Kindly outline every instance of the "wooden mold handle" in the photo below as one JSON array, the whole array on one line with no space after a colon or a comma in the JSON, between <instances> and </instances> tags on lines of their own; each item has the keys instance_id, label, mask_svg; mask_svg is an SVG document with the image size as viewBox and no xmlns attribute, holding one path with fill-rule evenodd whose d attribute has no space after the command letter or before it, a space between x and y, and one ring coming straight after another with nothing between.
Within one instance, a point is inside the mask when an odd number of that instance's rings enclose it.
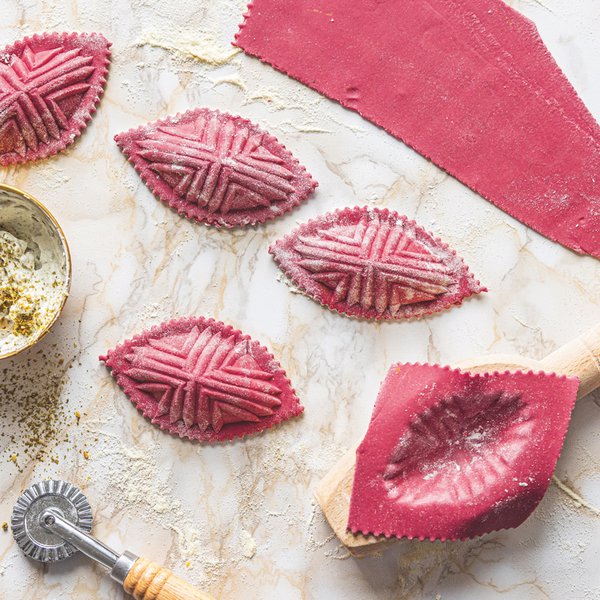
<instances>
[{"instance_id":1,"label":"wooden mold handle","mask_svg":"<svg viewBox=\"0 0 600 600\"><path fill-rule=\"evenodd\" d=\"M137 559L127 576L123 585L125 592L131 595L137 600L216 600L211 596L198 590L166 568L143 557Z\"/></svg>"},{"instance_id":2,"label":"wooden mold handle","mask_svg":"<svg viewBox=\"0 0 600 600\"><path fill-rule=\"evenodd\" d=\"M381 550L394 541L386 538L379 538L370 535L354 534L346 530L348 519L349 507L355 469L356 448L352 448L341 458L319 483L314 492L315 497L335 534L353 556L359 556L372 554Z\"/></svg>"},{"instance_id":3,"label":"wooden mold handle","mask_svg":"<svg viewBox=\"0 0 600 600\"><path fill-rule=\"evenodd\" d=\"M600 323L586 333L582 335L561 347L540 361L542 368L547 371L576 376L580 379L580 384L577 398L581 398L600 387Z\"/></svg>"}]
</instances>

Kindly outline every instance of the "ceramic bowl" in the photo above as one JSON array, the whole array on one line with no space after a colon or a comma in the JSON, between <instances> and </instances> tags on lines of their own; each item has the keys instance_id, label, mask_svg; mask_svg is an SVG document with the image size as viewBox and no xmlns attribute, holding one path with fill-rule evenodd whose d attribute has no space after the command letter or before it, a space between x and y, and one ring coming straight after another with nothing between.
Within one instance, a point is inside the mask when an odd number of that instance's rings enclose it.
<instances>
[{"instance_id":1,"label":"ceramic bowl","mask_svg":"<svg viewBox=\"0 0 600 600\"><path fill-rule=\"evenodd\" d=\"M33 250L37 262L41 256L41 252L51 255L56 262L59 275L63 280L60 303L51 319L40 329L31 336L24 338L22 346L17 345L6 350L0 350L0 360L13 356L28 349L38 342L45 335L60 316L69 294L72 272L72 267L70 253L66 238L58 222L47 208L35 198L27 193L11 186L0 184L0 228L27 242L28 248ZM40 247L40 240L44 240L43 251Z\"/></svg>"}]
</instances>

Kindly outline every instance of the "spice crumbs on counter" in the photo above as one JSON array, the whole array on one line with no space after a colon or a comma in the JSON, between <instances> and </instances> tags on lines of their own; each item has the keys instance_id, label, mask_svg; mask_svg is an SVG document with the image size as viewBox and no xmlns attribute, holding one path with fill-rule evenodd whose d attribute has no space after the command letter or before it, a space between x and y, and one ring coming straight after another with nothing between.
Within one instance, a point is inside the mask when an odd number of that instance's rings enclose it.
<instances>
[{"instance_id":1,"label":"spice crumbs on counter","mask_svg":"<svg viewBox=\"0 0 600 600\"><path fill-rule=\"evenodd\" d=\"M76 356L65 355L64 348L56 343L23 356L9 360L6 367L0 369L0 452L22 472L31 462L40 463L46 462L58 464L59 458L55 449L58 444L69 442L69 428L74 425L73 413L78 422L81 413L69 407L69 394L65 392L65 386L70 374L68 370L72 363L76 360Z\"/></svg>"}]
</instances>

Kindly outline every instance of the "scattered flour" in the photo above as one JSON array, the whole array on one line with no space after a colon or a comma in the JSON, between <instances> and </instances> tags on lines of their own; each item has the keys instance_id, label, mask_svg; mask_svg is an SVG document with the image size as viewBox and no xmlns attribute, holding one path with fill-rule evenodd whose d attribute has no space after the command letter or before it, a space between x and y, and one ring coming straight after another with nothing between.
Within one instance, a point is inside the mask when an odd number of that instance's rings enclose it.
<instances>
[{"instance_id":1,"label":"scattered flour","mask_svg":"<svg viewBox=\"0 0 600 600\"><path fill-rule=\"evenodd\" d=\"M243 529L240 532L240 536L242 553L244 557L249 559L253 558L256 553L257 547L256 542L250 533L247 530Z\"/></svg>"},{"instance_id":2,"label":"scattered flour","mask_svg":"<svg viewBox=\"0 0 600 600\"><path fill-rule=\"evenodd\" d=\"M222 66L230 62L240 51L239 49L232 47L228 49L219 48L212 36L206 35L201 39L197 35L181 33L167 37L154 32L146 32L137 42L137 46L151 46L164 49L181 56L197 60L207 65L218 67Z\"/></svg>"}]
</instances>

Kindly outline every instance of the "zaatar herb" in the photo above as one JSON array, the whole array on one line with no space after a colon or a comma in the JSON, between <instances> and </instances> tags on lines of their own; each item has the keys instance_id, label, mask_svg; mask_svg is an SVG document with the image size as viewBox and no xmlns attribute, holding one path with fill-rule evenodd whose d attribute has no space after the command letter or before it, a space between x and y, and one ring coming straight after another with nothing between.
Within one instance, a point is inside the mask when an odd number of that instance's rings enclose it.
<instances>
[{"instance_id":1,"label":"zaatar herb","mask_svg":"<svg viewBox=\"0 0 600 600\"><path fill-rule=\"evenodd\" d=\"M55 343L52 348L40 350L27 356L9 360L0 370L0 450L6 453L4 459L13 462L20 471L31 461L40 462L48 460L56 463L59 459L53 450L58 443L68 441L68 428L76 422L73 411L69 406L70 399L64 392L69 370L76 356L71 356L67 361Z\"/></svg>"},{"instance_id":2,"label":"zaatar herb","mask_svg":"<svg viewBox=\"0 0 600 600\"><path fill-rule=\"evenodd\" d=\"M33 251L25 241L17 238L7 231L0 229L0 333L25 338L31 337L50 323L60 305L61 291L64 284L57 270L37 269Z\"/></svg>"}]
</instances>

